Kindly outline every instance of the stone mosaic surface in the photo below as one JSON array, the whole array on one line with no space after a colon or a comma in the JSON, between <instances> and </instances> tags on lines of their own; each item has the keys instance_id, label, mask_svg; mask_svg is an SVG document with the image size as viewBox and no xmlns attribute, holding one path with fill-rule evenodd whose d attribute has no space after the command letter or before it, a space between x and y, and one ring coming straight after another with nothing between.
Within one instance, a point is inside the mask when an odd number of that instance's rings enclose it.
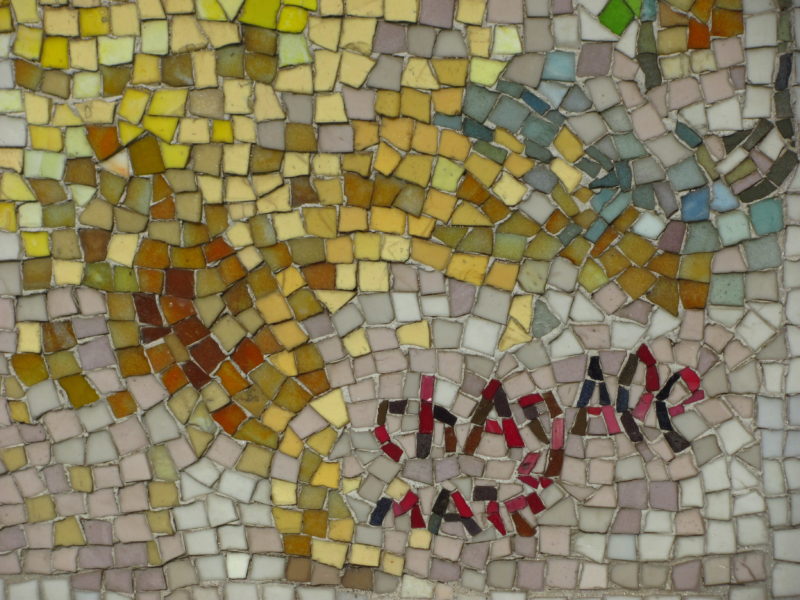
<instances>
[{"instance_id":1,"label":"stone mosaic surface","mask_svg":"<svg viewBox=\"0 0 800 600\"><path fill-rule=\"evenodd\" d=\"M794 43L800 20L786 0L0 0L0 597L15 600L289 600L450 599L759 600L797 597L800 572L800 219Z\"/></svg>"}]
</instances>

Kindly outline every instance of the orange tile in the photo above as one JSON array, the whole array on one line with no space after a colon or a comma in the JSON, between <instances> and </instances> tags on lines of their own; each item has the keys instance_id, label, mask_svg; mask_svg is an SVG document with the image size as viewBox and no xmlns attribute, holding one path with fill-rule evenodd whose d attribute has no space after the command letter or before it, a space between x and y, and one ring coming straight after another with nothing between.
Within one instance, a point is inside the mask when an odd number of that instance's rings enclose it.
<instances>
[{"instance_id":1,"label":"orange tile","mask_svg":"<svg viewBox=\"0 0 800 600\"><path fill-rule=\"evenodd\" d=\"M230 395L235 395L250 386L249 382L241 376L231 362L226 360L220 366L216 374L220 379L220 381L223 386Z\"/></svg>"},{"instance_id":2,"label":"orange tile","mask_svg":"<svg viewBox=\"0 0 800 600\"><path fill-rule=\"evenodd\" d=\"M710 34L708 26L691 18L689 25L688 49L705 49L710 48Z\"/></svg>"},{"instance_id":3,"label":"orange tile","mask_svg":"<svg viewBox=\"0 0 800 600\"><path fill-rule=\"evenodd\" d=\"M172 365L161 377L162 381L167 390L171 394L173 394L190 382L181 368L177 365Z\"/></svg>"},{"instance_id":4,"label":"orange tile","mask_svg":"<svg viewBox=\"0 0 800 600\"><path fill-rule=\"evenodd\" d=\"M175 363L174 358L166 343L162 343L146 350L147 355L153 369L156 373L162 371L167 367Z\"/></svg>"},{"instance_id":5,"label":"orange tile","mask_svg":"<svg viewBox=\"0 0 800 600\"><path fill-rule=\"evenodd\" d=\"M106 398L109 404L115 417L119 419L123 418L132 414L137 411L137 406L131 394L127 391L123 391L110 395Z\"/></svg>"},{"instance_id":6,"label":"orange tile","mask_svg":"<svg viewBox=\"0 0 800 600\"><path fill-rule=\"evenodd\" d=\"M711 35L715 36L730 37L743 33L743 16L742 12L716 8L712 13L712 20Z\"/></svg>"},{"instance_id":7,"label":"orange tile","mask_svg":"<svg viewBox=\"0 0 800 600\"><path fill-rule=\"evenodd\" d=\"M212 416L217 423L231 436L246 418L246 414L238 405L231 403L214 412Z\"/></svg>"}]
</instances>

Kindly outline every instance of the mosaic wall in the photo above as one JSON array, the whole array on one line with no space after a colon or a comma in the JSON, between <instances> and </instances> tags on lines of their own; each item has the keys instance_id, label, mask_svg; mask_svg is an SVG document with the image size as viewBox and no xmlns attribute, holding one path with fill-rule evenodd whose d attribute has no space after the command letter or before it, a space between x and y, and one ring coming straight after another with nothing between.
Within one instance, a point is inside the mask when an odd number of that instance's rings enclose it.
<instances>
[{"instance_id":1,"label":"mosaic wall","mask_svg":"<svg viewBox=\"0 0 800 600\"><path fill-rule=\"evenodd\" d=\"M800 597L800 279L800 196L794 103L793 7L784 0L0 0L0 597L12 600L360 600L390 598L522 600L536 598L768 600Z\"/></svg>"}]
</instances>

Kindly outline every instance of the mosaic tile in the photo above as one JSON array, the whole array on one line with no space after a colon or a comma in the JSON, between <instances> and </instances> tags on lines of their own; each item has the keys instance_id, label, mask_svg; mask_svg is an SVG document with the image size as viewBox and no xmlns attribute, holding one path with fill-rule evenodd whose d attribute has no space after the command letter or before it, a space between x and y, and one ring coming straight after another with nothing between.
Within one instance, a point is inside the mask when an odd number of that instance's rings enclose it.
<instances>
[{"instance_id":1,"label":"mosaic tile","mask_svg":"<svg viewBox=\"0 0 800 600\"><path fill-rule=\"evenodd\" d=\"M370 598L599 598L759 600L794 597L800 570L797 542L800 435L798 367L798 194L794 58L795 9L785 0L173 0L0 0L0 597L16 600L63 598L335 600Z\"/></svg>"}]
</instances>

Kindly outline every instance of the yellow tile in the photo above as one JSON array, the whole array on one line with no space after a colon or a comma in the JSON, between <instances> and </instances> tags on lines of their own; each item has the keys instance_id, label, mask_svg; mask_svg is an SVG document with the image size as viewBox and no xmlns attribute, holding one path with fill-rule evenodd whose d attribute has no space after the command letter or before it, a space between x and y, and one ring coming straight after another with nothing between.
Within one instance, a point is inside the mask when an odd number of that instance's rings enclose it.
<instances>
[{"instance_id":1,"label":"yellow tile","mask_svg":"<svg viewBox=\"0 0 800 600\"><path fill-rule=\"evenodd\" d=\"M423 206L423 212L443 222L448 221L453 212L457 198L455 196L447 194L437 190L430 190Z\"/></svg>"},{"instance_id":2,"label":"yellow tile","mask_svg":"<svg viewBox=\"0 0 800 600\"><path fill-rule=\"evenodd\" d=\"M7 448L0 451L0 458L3 464L8 471L15 471L23 467L27 464L27 459L24 446L15 446L17 447ZM23 403L16 402L15 404L19 406Z\"/></svg>"},{"instance_id":3,"label":"yellow tile","mask_svg":"<svg viewBox=\"0 0 800 600\"><path fill-rule=\"evenodd\" d=\"M334 239L326 240L326 258L328 262L335 263L352 263L354 259L352 244L352 240L348 237L341 237Z\"/></svg>"},{"instance_id":4,"label":"yellow tile","mask_svg":"<svg viewBox=\"0 0 800 600\"><path fill-rule=\"evenodd\" d=\"M320 12L323 16L336 15L342 15L344 12L344 0L319 0L319 8Z\"/></svg>"},{"instance_id":5,"label":"yellow tile","mask_svg":"<svg viewBox=\"0 0 800 600\"><path fill-rule=\"evenodd\" d=\"M413 138L414 124L413 120L406 118L400 118L396 119L383 119L380 128L380 136L401 150L409 150Z\"/></svg>"},{"instance_id":6,"label":"yellow tile","mask_svg":"<svg viewBox=\"0 0 800 600\"><path fill-rule=\"evenodd\" d=\"M569 162L575 162L583 155L584 151L582 142L567 127L563 127L554 140L554 145L561 155Z\"/></svg>"},{"instance_id":7,"label":"yellow tile","mask_svg":"<svg viewBox=\"0 0 800 600\"><path fill-rule=\"evenodd\" d=\"M580 271L578 279L579 282L587 291L592 292L599 288L607 282L608 278L602 268L593 260L589 258L583 266Z\"/></svg>"},{"instance_id":8,"label":"yellow tile","mask_svg":"<svg viewBox=\"0 0 800 600\"><path fill-rule=\"evenodd\" d=\"M411 88L405 87L401 91L401 114L407 116L424 123L430 123L430 114L431 98L430 94Z\"/></svg>"},{"instance_id":9,"label":"yellow tile","mask_svg":"<svg viewBox=\"0 0 800 600\"><path fill-rule=\"evenodd\" d=\"M176 15L171 18L170 29L170 52L177 53L201 48L207 45L208 40L194 16L190 15Z\"/></svg>"},{"instance_id":10,"label":"yellow tile","mask_svg":"<svg viewBox=\"0 0 800 600\"><path fill-rule=\"evenodd\" d=\"M447 88L433 91L432 95L435 111L449 115L456 115L460 114L462 107L463 88L457 87L452 88Z\"/></svg>"},{"instance_id":11,"label":"yellow tile","mask_svg":"<svg viewBox=\"0 0 800 600\"><path fill-rule=\"evenodd\" d=\"M503 165L503 166L507 171L516 177L520 178L522 177L535 166L535 161L526 157L521 156L518 154L510 153Z\"/></svg>"},{"instance_id":12,"label":"yellow tile","mask_svg":"<svg viewBox=\"0 0 800 600\"><path fill-rule=\"evenodd\" d=\"M430 238L436 224L435 220L423 215L416 217L412 215L408 215L408 232L410 236L425 238Z\"/></svg>"},{"instance_id":13,"label":"yellow tile","mask_svg":"<svg viewBox=\"0 0 800 600\"><path fill-rule=\"evenodd\" d=\"M63 147L63 143L61 129L54 127L30 126L29 131L30 135L31 147L35 149L57 152L61 151Z\"/></svg>"},{"instance_id":14,"label":"yellow tile","mask_svg":"<svg viewBox=\"0 0 800 600\"><path fill-rule=\"evenodd\" d=\"M342 95L339 93L323 94L315 96L315 120L319 123L338 123L347 122L347 116L345 111L345 107Z\"/></svg>"},{"instance_id":15,"label":"yellow tile","mask_svg":"<svg viewBox=\"0 0 800 600\"><path fill-rule=\"evenodd\" d=\"M521 324L526 331L530 329L530 327L533 315L533 301L534 297L531 295L524 295L520 296L515 296L512 300L509 316Z\"/></svg>"},{"instance_id":16,"label":"yellow tile","mask_svg":"<svg viewBox=\"0 0 800 600\"><path fill-rule=\"evenodd\" d=\"M386 495L395 500L400 501L411 488L408 484L399 478L394 478L386 488Z\"/></svg>"},{"instance_id":17,"label":"yellow tile","mask_svg":"<svg viewBox=\"0 0 800 600\"><path fill-rule=\"evenodd\" d=\"M413 548L426 549L430 547L432 535L427 529L419 529L413 529L409 536L409 546Z\"/></svg>"},{"instance_id":18,"label":"yellow tile","mask_svg":"<svg viewBox=\"0 0 800 600\"><path fill-rule=\"evenodd\" d=\"M338 49L341 30L341 19L335 18L324 18L309 16L308 35L310 41L323 48L333 51Z\"/></svg>"},{"instance_id":19,"label":"yellow tile","mask_svg":"<svg viewBox=\"0 0 800 600\"><path fill-rule=\"evenodd\" d=\"M297 488L296 484L276 479L272 479L271 484L271 496L273 504L277 506L296 505L297 499Z\"/></svg>"},{"instance_id":20,"label":"yellow tile","mask_svg":"<svg viewBox=\"0 0 800 600\"><path fill-rule=\"evenodd\" d=\"M335 154L323 154L321 153L313 155L312 160L312 173L318 177L338 177L341 173L340 155Z\"/></svg>"},{"instance_id":21,"label":"yellow tile","mask_svg":"<svg viewBox=\"0 0 800 600\"><path fill-rule=\"evenodd\" d=\"M156 508L175 506L179 503L179 495L176 485L172 482L153 481L148 484L149 503L151 507Z\"/></svg>"},{"instance_id":22,"label":"yellow tile","mask_svg":"<svg viewBox=\"0 0 800 600\"><path fill-rule=\"evenodd\" d=\"M314 208L310 207L303 210L303 215L305 222L305 228L308 233L313 236L331 239L337 237L337 222L336 207Z\"/></svg>"},{"instance_id":23,"label":"yellow tile","mask_svg":"<svg viewBox=\"0 0 800 600\"><path fill-rule=\"evenodd\" d=\"M494 141L504 146L514 153L523 153L524 147L523 143L517 140L515 136L506 130L501 128L496 128L494 131Z\"/></svg>"},{"instance_id":24,"label":"yellow tile","mask_svg":"<svg viewBox=\"0 0 800 600\"><path fill-rule=\"evenodd\" d=\"M288 533L290 534L302 532L303 513L301 511L281 508L277 507L272 507L272 513L276 528L282 533Z\"/></svg>"},{"instance_id":25,"label":"yellow tile","mask_svg":"<svg viewBox=\"0 0 800 600\"><path fill-rule=\"evenodd\" d=\"M358 278L359 290L363 292L381 292L389 290L389 273L387 263L383 262L360 261L358 264Z\"/></svg>"},{"instance_id":26,"label":"yellow tile","mask_svg":"<svg viewBox=\"0 0 800 600\"><path fill-rule=\"evenodd\" d=\"M413 239L411 256L416 261L430 266L438 270L443 271L447 266L452 253L450 249L443 245L419 239Z\"/></svg>"},{"instance_id":27,"label":"yellow tile","mask_svg":"<svg viewBox=\"0 0 800 600\"><path fill-rule=\"evenodd\" d=\"M142 126L149 131L166 142L171 142L173 138L179 122L178 118L145 115L142 120Z\"/></svg>"},{"instance_id":28,"label":"yellow tile","mask_svg":"<svg viewBox=\"0 0 800 600\"><path fill-rule=\"evenodd\" d=\"M253 92L252 83L246 80L236 80L226 79L223 84L224 102L224 109L226 113L235 114L247 114L251 112L250 98Z\"/></svg>"},{"instance_id":29,"label":"yellow tile","mask_svg":"<svg viewBox=\"0 0 800 600\"><path fill-rule=\"evenodd\" d=\"M385 0L384 5L384 16L387 21L398 21L412 23L416 23L418 16L418 6L416 0Z\"/></svg>"},{"instance_id":30,"label":"yellow tile","mask_svg":"<svg viewBox=\"0 0 800 600\"><path fill-rule=\"evenodd\" d=\"M319 563L331 566L337 569L341 569L344 565L347 557L348 545L344 543L324 540L316 538L312 539L311 556L312 560Z\"/></svg>"},{"instance_id":31,"label":"yellow tile","mask_svg":"<svg viewBox=\"0 0 800 600\"><path fill-rule=\"evenodd\" d=\"M188 89L163 89L154 91L148 111L149 114L163 116L183 116L185 111L185 105L188 95Z\"/></svg>"},{"instance_id":32,"label":"yellow tile","mask_svg":"<svg viewBox=\"0 0 800 600\"><path fill-rule=\"evenodd\" d=\"M296 458L303 452L304 447L303 442L291 428L285 429L285 431L278 450L283 453Z\"/></svg>"},{"instance_id":33,"label":"yellow tile","mask_svg":"<svg viewBox=\"0 0 800 600\"><path fill-rule=\"evenodd\" d=\"M183 144L167 144L159 142L160 151L162 155L163 162L166 169L184 169L188 163L191 146Z\"/></svg>"},{"instance_id":34,"label":"yellow tile","mask_svg":"<svg viewBox=\"0 0 800 600\"><path fill-rule=\"evenodd\" d=\"M5 202L0 202L0 230L7 231L17 231L17 223L15 206L13 203Z\"/></svg>"},{"instance_id":35,"label":"yellow tile","mask_svg":"<svg viewBox=\"0 0 800 600\"><path fill-rule=\"evenodd\" d=\"M362 544L352 544L350 551L350 561L352 564L376 567L380 564L381 549L379 547Z\"/></svg>"},{"instance_id":36,"label":"yellow tile","mask_svg":"<svg viewBox=\"0 0 800 600\"><path fill-rule=\"evenodd\" d=\"M522 53L522 46L518 30L514 25L496 25L494 28L494 36L492 49L492 53L496 55L513 55Z\"/></svg>"},{"instance_id":37,"label":"yellow tile","mask_svg":"<svg viewBox=\"0 0 800 600\"><path fill-rule=\"evenodd\" d=\"M497 182L492 189L495 194L508 206L516 206L524 197L529 189L524 184L508 173L503 172Z\"/></svg>"},{"instance_id":38,"label":"yellow tile","mask_svg":"<svg viewBox=\"0 0 800 600\"><path fill-rule=\"evenodd\" d=\"M354 131L354 146L356 150L361 150L375 145L378 141L378 124L374 122L362 121L351 121Z\"/></svg>"},{"instance_id":39,"label":"yellow tile","mask_svg":"<svg viewBox=\"0 0 800 600\"><path fill-rule=\"evenodd\" d=\"M455 192L458 186L458 183L464 171L464 167L444 157L438 157L432 179L432 186L437 189L448 192Z\"/></svg>"},{"instance_id":40,"label":"yellow tile","mask_svg":"<svg viewBox=\"0 0 800 600\"><path fill-rule=\"evenodd\" d=\"M521 325L515 320L509 321L502 334L498 346L498 350L505 351L517 345L529 342L532 338L532 335L525 331Z\"/></svg>"},{"instance_id":41,"label":"yellow tile","mask_svg":"<svg viewBox=\"0 0 800 600\"><path fill-rule=\"evenodd\" d=\"M312 70L310 65L302 65L292 68L284 68L279 71L273 85L276 90L305 94L311 94L314 89Z\"/></svg>"},{"instance_id":42,"label":"yellow tile","mask_svg":"<svg viewBox=\"0 0 800 600\"><path fill-rule=\"evenodd\" d=\"M373 166L376 171L385 175L391 175L399 164L402 158L402 155L389 145L385 143L381 142L378 148Z\"/></svg>"},{"instance_id":43,"label":"yellow tile","mask_svg":"<svg viewBox=\"0 0 800 600\"><path fill-rule=\"evenodd\" d=\"M370 212L370 225L372 230L389 233L400 234L404 233L406 228L406 214L402 211L398 209L389 207L373 207Z\"/></svg>"},{"instance_id":44,"label":"yellow tile","mask_svg":"<svg viewBox=\"0 0 800 600\"><path fill-rule=\"evenodd\" d=\"M112 236L108 245L107 258L111 261L128 266L132 266L138 245L139 238L137 234L123 234L119 233Z\"/></svg>"},{"instance_id":45,"label":"yellow tile","mask_svg":"<svg viewBox=\"0 0 800 600\"><path fill-rule=\"evenodd\" d=\"M279 240L287 240L305 236L306 233L301 216L299 212L293 212L289 213L276 213L273 217L273 224L275 228L277 236Z\"/></svg>"},{"instance_id":46,"label":"yellow tile","mask_svg":"<svg viewBox=\"0 0 800 600\"><path fill-rule=\"evenodd\" d=\"M482 285L488 264L489 257L485 256L475 255L460 253L455 253L449 263L447 270L447 275L456 279L470 283L474 285Z\"/></svg>"},{"instance_id":47,"label":"yellow tile","mask_svg":"<svg viewBox=\"0 0 800 600\"><path fill-rule=\"evenodd\" d=\"M346 10L347 14L352 15L366 17L379 17L383 16L383 3L379 0L346 0Z\"/></svg>"},{"instance_id":48,"label":"yellow tile","mask_svg":"<svg viewBox=\"0 0 800 600\"><path fill-rule=\"evenodd\" d=\"M488 86L494 85L503 71L506 67L508 63L501 61L484 58L477 56L470 61L470 82ZM489 30L482 29L478 31L489 33Z\"/></svg>"},{"instance_id":49,"label":"yellow tile","mask_svg":"<svg viewBox=\"0 0 800 600\"><path fill-rule=\"evenodd\" d=\"M501 167L489 159L482 156L476 153L472 153L468 158L465 164L466 169L479 181L488 187L492 185L495 179L501 170Z\"/></svg>"},{"instance_id":50,"label":"yellow tile","mask_svg":"<svg viewBox=\"0 0 800 600\"><path fill-rule=\"evenodd\" d=\"M83 8L79 9L79 20L80 32L82 37L93 37L106 35L110 33L110 15L107 7L95 7L93 8Z\"/></svg>"},{"instance_id":51,"label":"yellow tile","mask_svg":"<svg viewBox=\"0 0 800 600\"><path fill-rule=\"evenodd\" d=\"M160 83L160 60L158 56L143 54L137 54L134 58L134 63L131 81L134 84L149 84Z\"/></svg>"},{"instance_id":52,"label":"yellow tile","mask_svg":"<svg viewBox=\"0 0 800 600\"><path fill-rule=\"evenodd\" d=\"M440 84L449 86L462 87L466 84L469 63L467 59L433 59L431 62Z\"/></svg>"},{"instance_id":53,"label":"yellow tile","mask_svg":"<svg viewBox=\"0 0 800 600\"><path fill-rule=\"evenodd\" d=\"M389 90L378 90L376 95L375 108L376 113L380 115L384 115L388 117L398 117L400 113L400 94L401 93ZM382 124L382 130L385 124Z\"/></svg>"},{"instance_id":54,"label":"yellow tile","mask_svg":"<svg viewBox=\"0 0 800 600\"><path fill-rule=\"evenodd\" d=\"M330 521L328 530L329 536L332 540L344 541L348 542L352 540L354 532L355 525L352 519L339 519ZM345 482L343 482L343 492L345 489ZM312 553L313 551L313 540L312 542Z\"/></svg>"},{"instance_id":55,"label":"yellow tile","mask_svg":"<svg viewBox=\"0 0 800 600\"><path fill-rule=\"evenodd\" d=\"M467 31L467 40L470 56L477 57L488 57L491 39L491 28L485 28L474 26L468 26Z\"/></svg>"},{"instance_id":56,"label":"yellow tile","mask_svg":"<svg viewBox=\"0 0 800 600\"><path fill-rule=\"evenodd\" d=\"M354 254L356 259L362 260L378 260L380 255L381 236L377 233L364 233L360 232L355 234L354 239Z\"/></svg>"},{"instance_id":57,"label":"yellow tile","mask_svg":"<svg viewBox=\"0 0 800 600\"><path fill-rule=\"evenodd\" d=\"M273 404L272 403L261 416L261 422L271 429L279 433L284 431L289 422L294 416L294 414Z\"/></svg>"},{"instance_id":58,"label":"yellow tile","mask_svg":"<svg viewBox=\"0 0 800 600\"><path fill-rule=\"evenodd\" d=\"M351 87L358 88L362 87L367 76L375 63L371 58L347 51L342 54L339 74L339 78L341 82Z\"/></svg>"},{"instance_id":59,"label":"yellow tile","mask_svg":"<svg viewBox=\"0 0 800 600\"><path fill-rule=\"evenodd\" d=\"M325 394L310 402L311 407L324 418L335 427L340 428L349 422L349 418L343 394L341 389L336 389Z\"/></svg>"},{"instance_id":60,"label":"yellow tile","mask_svg":"<svg viewBox=\"0 0 800 600\"><path fill-rule=\"evenodd\" d=\"M485 284L501 289L511 291L514 289L520 265L516 264L496 261L492 265L486 277Z\"/></svg>"},{"instance_id":61,"label":"yellow tile","mask_svg":"<svg viewBox=\"0 0 800 600\"><path fill-rule=\"evenodd\" d=\"M309 437L306 441L307 445L318 453L323 456L328 456L338 437L338 435L333 428L327 427L324 429Z\"/></svg>"},{"instance_id":62,"label":"yellow tile","mask_svg":"<svg viewBox=\"0 0 800 600\"><path fill-rule=\"evenodd\" d=\"M441 132L440 147L439 145L440 152L443 156L463 162L467 158L471 146L469 138L451 130L445 130Z\"/></svg>"},{"instance_id":63,"label":"yellow tile","mask_svg":"<svg viewBox=\"0 0 800 600\"><path fill-rule=\"evenodd\" d=\"M126 4L113 5L110 7L111 15L110 13L111 32L116 36L136 36L140 34L139 19L136 5L132 3Z\"/></svg>"},{"instance_id":64,"label":"yellow tile","mask_svg":"<svg viewBox=\"0 0 800 600\"><path fill-rule=\"evenodd\" d=\"M360 18L348 17L343 20L341 35L339 43L341 48L354 51L367 56L371 53L377 22L376 18Z\"/></svg>"},{"instance_id":65,"label":"yellow tile","mask_svg":"<svg viewBox=\"0 0 800 600\"><path fill-rule=\"evenodd\" d=\"M72 67L76 69L81 69L89 71L97 71L98 65L97 46L96 41L92 39L86 40L79 40L73 39L69 41L69 60Z\"/></svg>"},{"instance_id":66,"label":"yellow tile","mask_svg":"<svg viewBox=\"0 0 800 600\"><path fill-rule=\"evenodd\" d=\"M551 162L551 169L557 176L565 186L567 192L573 191L580 183L582 176L582 172L567 163L561 159L557 158Z\"/></svg>"},{"instance_id":67,"label":"yellow tile","mask_svg":"<svg viewBox=\"0 0 800 600\"><path fill-rule=\"evenodd\" d=\"M288 304L282 295L278 292L275 292L256 300L255 305L267 323L277 323L291 318L292 314Z\"/></svg>"},{"instance_id":68,"label":"yellow tile","mask_svg":"<svg viewBox=\"0 0 800 600\"><path fill-rule=\"evenodd\" d=\"M296 321L286 321L272 326L271 329L276 339L286 348L291 350L299 346L307 341L307 336Z\"/></svg>"},{"instance_id":69,"label":"yellow tile","mask_svg":"<svg viewBox=\"0 0 800 600\"><path fill-rule=\"evenodd\" d=\"M383 558L381 567L383 571L392 575L399 577L403 575L404 563L404 557L402 556L385 552Z\"/></svg>"},{"instance_id":70,"label":"yellow tile","mask_svg":"<svg viewBox=\"0 0 800 600\"><path fill-rule=\"evenodd\" d=\"M195 144L200 144L209 143L211 139L209 129L209 124L207 119L195 118L184 118L179 121L178 136L178 141L182 143ZM122 126L126 124L123 121L120 125L120 129L122 132Z\"/></svg>"},{"instance_id":71,"label":"yellow tile","mask_svg":"<svg viewBox=\"0 0 800 600\"><path fill-rule=\"evenodd\" d=\"M482 23L486 4L486 0L459 0L457 4L456 19L460 22L475 25L481 25Z\"/></svg>"},{"instance_id":72,"label":"yellow tile","mask_svg":"<svg viewBox=\"0 0 800 600\"><path fill-rule=\"evenodd\" d=\"M17 26L16 35L13 48L14 53L20 57L32 60L38 60L41 52L43 39L42 30L24 26Z\"/></svg>"},{"instance_id":73,"label":"yellow tile","mask_svg":"<svg viewBox=\"0 0 800 600\"><path fill-rule=\"evenodd\" d=\"M22 23L39 23L38 4L35 0L12 0L11 4L14 10L14 16L16 17L16 21ZM8 5L7 1L5 4Z\"/></svg>"},{"instance_id":74,"label":"yellow tile","mask_svg":"<svg viewBox=\"0 0 800 600\"><path fill-rule=\"evenodd\" d=\"M320 92L328 92L333 91L336 81L342 56L341 53L322 49L319 49L314 52L314 67L313 90Z\"/></svg>"},{"instance_id":75,"label":"yellow tile","mask_svg":"<svg viewBox=\"0 0 800 600\"><path fill-rule=\"evenodd\" d=\"M27 522L34 523L53 520L56 516L55 507L54 503L50 494L36 497L25 499L25 505L27 516Z\"/></svg>"},{"instance_id":76,"label":"yellow tile","mask_svg":"<svg viewBox=\"0 0 800 600\"><path fill-rule=\"evenodd\" d=\"M367 211L361 208L346 206L340 209L339 218L339 230L342 232L365 231L368 229L367 220Z\"/></svg>"},{"instance_id":77,"label":"yellow tile","mask_svg":"<svg viewBox=\"0 0 800 600\"><path fill-rule=\"evenodd\" d=\"M2 7L0 10L0 31L5 32L9 32L13 31L14 26L13 19L10 7Z\"/></svg>"},{"instance_id":78,"label":"yellow tile","mask_svg":"<svg viewBox=\"0 0 800 600\"><path fill-rule=\"evenodd\" d=\"M326 487L333 489L339 488L340 467L338 462L322 462L314 474L311 479L311 485Z\"/></svg>"},{"instance_id":79,"label":"yellow tile","mask_svg":"<svg viewBox=\"0 0 800 600\"><path fill-rule=\"evenodd\" d=\"M54 527L53 531L54 537L54 544L56 547L75 546L81 546L86 544L86 540L76 518L74 517L68 517L54 523Z\"/></svg>"},{"instance_id":80,"label":"yellow tile","mask_svg":"<svg viewBox=\"0 0 800 600\"><path fill-rule=\"evenodd\" d=\"M32 257L42 257L50 255L49 240L49 236L47 232L22 232L22 237L23 247L27 256Z\"/></svg>"},{"instance_id":81,"label":"yellow tile","mask_svg":"<svg viewBox=\"0 0 800 600\"><path fill-rule=\"evenodd\" d=\"M280 11L278 21L278 30L282 32L295 33L300 33L304 30L308 21L308 12L302 8L294 6L283 6Z\"/></svg>"},{"instance_id":82,"label":"yellow tile","mask_svg":"<svg viewBox=\"0 0 800 600\"><path fill-rule=\"evenodd\" d=\"M408 60L401 77L401 85L405 87L428 90L438 90L440 86L429 63L426 59L413 57Z\"/></svg>"},{"instance_id":83,"label":"yellow tile","mask_svg":"<svg viewBox=\"0 0 800 600\"><path fill-rule=\"evenodd\" d=\"M411 345L426 348L430 348L430 331L428 323L425 320L400 326L397 330L398 342L403 345Z\"/></svg>"},{"instance_id":84,"label":"yellow tile","mask_svg":"<svg viewBox=\"0 0 800 600\"><path fill-rule=\"evenodd\" d=\"M49 36L44 39L41 54L41 63L43 67L55 69L65 69L69 68L69 59L68 38L57 36Z\"/></svg>"},{"instance_id":85,"label":"yellow tile","mask_svg":"<svg viewBox=\"0 0 800 600\"><path fill-rule=\"evenodd\" d=\"M351 356L356 357L363 356L370 353L371 349L367 340L366 333L363 328L359 328L346 335L342 340L345 349Z\"/></svg>"},{"instance_id":86,"label":"yellow tile","mask_svg":"<svg viewBox=\"0 0 800 600\"><path fill-rule=\"evenodd\" d=\"M306 175L310 174L311 163L309 154L296 152L287 152L284 156L284 161L282 170L284 177L290 177Z\"/></svg>"},{"instance_id":87,"label":"yellow tile","mask_svg":"<svg viewBox=\"0 0 800 600\"><path fill-rule=\"evenodd\" d=\"M382 236L380 254L380 259L392 262L406 262L410 256L411 240L407 237L399 235L391 235L387 234Z\"/></svg>"},{"instance_id":88,"label":"yellow tile","mask_svg":"<svg viewBox=\"0 0 800 600\"><path fill-rule=\"evenodd\" d=\"M432 157L425 155L407 155L401 161L395 172L395 176L399 178L416 184L422 187L426 187L431 178L432 162Z\"/></svg>"},{"instance_id":89,"label":"yellow tile","mask_svg":"<svg viewBox=\"0 0 800 600\"><path fill-rule=\"evenodd\" d=\"M435 126L421 123L417 123L414 129L414 133L412 139L412 149L419 152L427 154L437 154L439 129Z\"/></svg>"},{"instance_id":90,"label":"yellow tile","mask_svg":"<svg viewBox=\"0 0 800 600\"><path fill-rule=\"evenodd\" d=\"M339 290L354 290L357 286L357 264L338 264L336 270L336 288Z\"/></svg>"}]
</instances>

